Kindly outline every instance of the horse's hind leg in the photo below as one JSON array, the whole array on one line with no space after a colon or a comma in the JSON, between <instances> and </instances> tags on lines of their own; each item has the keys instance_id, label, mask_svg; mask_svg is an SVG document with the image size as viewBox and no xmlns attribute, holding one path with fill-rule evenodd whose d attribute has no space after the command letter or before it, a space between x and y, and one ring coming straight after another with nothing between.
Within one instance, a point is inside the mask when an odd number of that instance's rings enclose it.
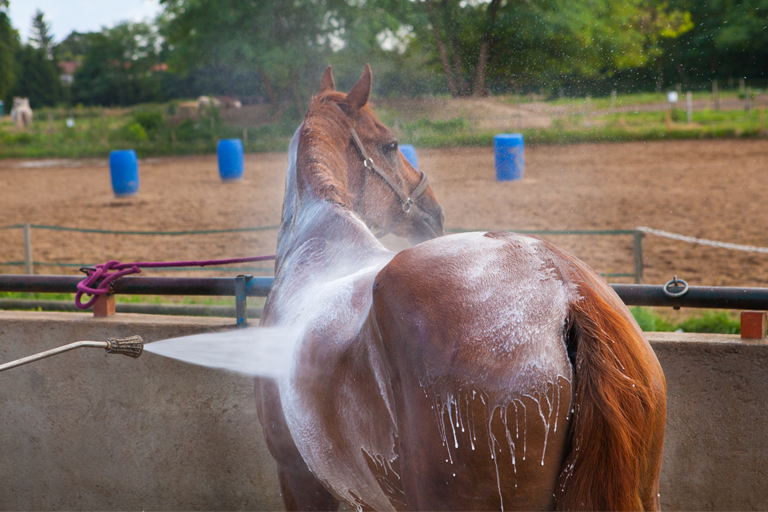
<instances>
[{"instance_id":1,"label":"horse's hind leg","mask_svg":"<svg viewBox=\"0 0 768 512\"><path fill-rule=\"evenodd\" d=\"M258 379L255 386L256 390L259 417L269 451L278 464L278 476L284 504L287 511L337 511L339 502L315 477L310 471L300 454L292 438L283 413L277 387L272 380Z\"/></svg>"}]
</instances>

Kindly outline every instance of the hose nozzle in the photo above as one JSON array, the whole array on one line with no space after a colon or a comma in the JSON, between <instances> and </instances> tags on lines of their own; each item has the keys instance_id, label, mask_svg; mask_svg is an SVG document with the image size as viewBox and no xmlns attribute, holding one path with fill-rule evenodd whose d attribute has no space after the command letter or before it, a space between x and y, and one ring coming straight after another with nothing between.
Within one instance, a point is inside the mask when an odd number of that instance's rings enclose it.
<instances>
[{"instance_id":1,"label":"hose nozzle","mask_svg":"<svg viewBox=\"0 0 768 512\"><path fill-rule=\"evenodd\" d=\"M122 354L133 358L137 358L143 353L143 339L137 335L121 338L108 338L105 347L108 353Z\"/></svg>"}]
</instances>

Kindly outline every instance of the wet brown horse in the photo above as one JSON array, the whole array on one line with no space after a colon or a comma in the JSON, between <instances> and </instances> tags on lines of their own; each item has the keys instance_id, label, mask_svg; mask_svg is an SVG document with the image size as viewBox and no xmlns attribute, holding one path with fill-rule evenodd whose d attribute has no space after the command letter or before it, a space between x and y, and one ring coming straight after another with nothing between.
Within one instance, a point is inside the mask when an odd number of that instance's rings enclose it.
<instances>
[{"instance_id":1,"label":"wet brown horse","mask_svg":"<svg viewBox=\"0 0 768 512\"><path fill-rule=\"evenodd\" d=\"M292 510L335 510L341 501L360 509L476 510L549 509L600 510L659 509L658 486L665 422L665 380L657 358L628 311L604 280L580 261L538 238L503 232L473 233L442 237L443 213L423 175L405 160L394 136L367 107L372 81L369 67L347 95L336 92L329 67L291 146L275 282L264 311L262 325L287 326L301 330L287 377L258 382L259 412L269 449L277 462L285 506ZM396 255L382 247L373 232L388 231L421 243Z\"/></svg>"}]
</instances>

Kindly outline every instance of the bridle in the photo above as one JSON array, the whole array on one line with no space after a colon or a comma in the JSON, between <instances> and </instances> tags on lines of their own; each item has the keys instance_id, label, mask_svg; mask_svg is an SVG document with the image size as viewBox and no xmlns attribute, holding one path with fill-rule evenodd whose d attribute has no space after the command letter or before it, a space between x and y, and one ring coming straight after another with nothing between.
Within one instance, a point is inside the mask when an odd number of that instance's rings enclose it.
<instances>
[{"instance_id":1,"label":"bridle","mask_svg":"<svg viewBox=\"0 0 768 512\"><path fill-rule=\"evenodd\" d=\"M423 194L427 187L427 177L425 173L417 169L421 177L419 182L409 195L404 194L400 186L399 188L390 175L384 172L368 155L358 135L354 129L350 127L350 132L352 141L363 159L363 167L370 170L384 181L400 200L402 212L407 215L411 212L416 200Z\"/></svg>"}]
</instances>

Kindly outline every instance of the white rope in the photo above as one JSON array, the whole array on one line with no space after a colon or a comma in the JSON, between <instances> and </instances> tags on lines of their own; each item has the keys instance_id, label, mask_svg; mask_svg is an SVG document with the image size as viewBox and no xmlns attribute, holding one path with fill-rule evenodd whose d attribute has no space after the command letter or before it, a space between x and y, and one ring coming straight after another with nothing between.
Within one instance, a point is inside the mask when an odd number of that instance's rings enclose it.
<instances>
[{"instance_id":1,"label":"white rope","mask_svg":"<svg viewBox=\"0 0 768 512\"><path fill-rule=\"evenodd\" d=\"M748 245L743 245L716 241L688 236L678 234L655 229L648 227L637 227L636 230L645 233L652 234L658 236L681 241L720 248L742 251L768 254L768 247L760 247Z\"/></svg>"}]
</instances>

